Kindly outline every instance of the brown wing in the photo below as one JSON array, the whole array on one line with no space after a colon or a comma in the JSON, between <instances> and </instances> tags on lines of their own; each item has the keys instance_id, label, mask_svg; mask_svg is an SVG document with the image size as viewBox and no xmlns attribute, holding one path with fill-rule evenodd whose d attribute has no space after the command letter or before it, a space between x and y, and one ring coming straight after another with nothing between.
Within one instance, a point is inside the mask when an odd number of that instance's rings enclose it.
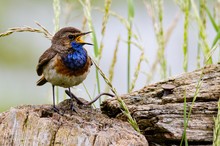
<instances>
[{"instance_id":1,"label":"brown wing","mask_svg":"<svg viewBox=\"0 0 220 146\"><path fill-rule=\"evenodd\" d=\"M41 86L48 82L43 75L37 82L37 86Z\"/></svg>"},{"instance_id":2,"label":"brown wing","mask_svg":"<svg viewBox=\"0 0 220 146\"><path fill-rule=\"evenodd\" d=\"M40 58L36 69L37 73L39 76L42 75L43 71L43 67L57 54L57 52L50 48L44 52L41 56Z\"/></svg>"}]
</instances>

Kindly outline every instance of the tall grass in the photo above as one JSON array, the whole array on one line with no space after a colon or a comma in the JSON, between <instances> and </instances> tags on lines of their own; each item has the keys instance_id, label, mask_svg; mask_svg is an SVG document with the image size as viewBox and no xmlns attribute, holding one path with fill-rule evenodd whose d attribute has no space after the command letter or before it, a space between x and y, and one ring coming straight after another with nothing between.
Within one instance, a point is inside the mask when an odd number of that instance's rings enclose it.
<instances>
[{"instance_id":1,"label":"tall grass","mask_svg":"<svg viewBox=\"0 0 220 146\"><path fill-rule=\"evenodd\" d=\"M214 131L213 134L213 146L219 146L220 144L220 99L218 102L218 113L216 117L215 119L214 117L214 121L215 123L213 131Z\"/></svg>"},{"instance_id":2,"label":"tall grass","mask_svg":"<svg viewBox=\"0 0 220 146\"><path fill-rule=\"evenodd\" d=\"M186 89L184 92L184 129L183 134L184 132L183 137L185 145L186 146L188 146L187 135L186 136L187 122L187 108L186 95ZM181 146L183 143L183 139L180 144Z\"/></svg>"},{"instance_id":3,"label":"tall grass","mask_svg":"<svg viewBox=\"0 0 220 146\"><path fill-rule=\"evenodd\" d=\"M91 36L93 41L94 51L95 58L98 59L100 55L99 52L99 48L97 39L96 34L95 28L94 28L91 15L91 4L90 0L84 0L86 1L80 0L79 1L81 4L83 9L84 15L86 20L84 21L88 22L89 29L92 31L92 36ZM99 77L98 70L96 70L96 80L98 89L98 93L100 93L101 92L100 81ZM100 105L101 103L101 98L99 101Z\"/></svg>"},{"instance_id":4,"label":"tall grass","mask_svg":"<svg viewBox=\"0 0 220 146\"><path fill-rule=\"evenodd\" d=\"M199 15L198 10L194 1L195 0L191 0L191 5L195 15L197 24L198 24L200 32L199 37L200 35L201 40L201 44L204 56L204 61L208 60L207 59L207 55L211 52L209 51L211 50L208 44L207 39L206 30L204 25L202 21L200 16ZM210 64L212 64L213 63L212 58L213 57L210 57L207 63Z\"/></svg>"},{"instance_id":5,"label":"tall grass","mask_svg":"<svg viewBox=\"0 0 220 146\"><path fill-rule=\"evenodd\" d=\"M127 0L128 10L128 20L127 35L127 48L128 46L127 51L127 92L131 91L130 90L130 72L131 56L131 44L132 34L132 30L134 15L134 4L133 0Z\"/></svg>"},{"instance_id":6,"label":"tall grass","mask_svg":"<svg viewBox=\"0 0 220 146\"><path fill-rule=\"evenodd\" d=\"M150 7L152 8L151 12L151 16L153 23L154 29L156 36L157 43L158 45L157 60L154 64L152 68L156 68L158 62L160 65L161 69L160 74L161 72L161 78L164 79L167 77L167 65L165 55L165 40L164 36L163 19L163 0L151 0L151 5Z\"/></svg>"},{"instance_id":7,"label":"tall grass","mask_svg":"<svg viewBox=\"0 0 220 146\"><path fill-rule=\"evenodd\" d=\"M136 84L136 82L138 78L138 76L140 72L141 68L141 64L144 60L145 59L145 55L143 46L142 46L137 43L135 43L133 42L134 45L141 50L141 52L136 68L134 74L133 79L131 83L131 87L129 88L129 92L132 92Z\"/></svg>"},{"instance_id":8,"label":"tall grass","mask_svg":"<svg viewBox=\"0 0 220 146\"><path fill-rule=\"evenodd\" d=\"M109 18L109 13L112 1L110 0L105 0L105 5L104 7L105 9L103 18L102 23L101 35L102 35L100 43L99 56L99 62L101 59L104 46L104 38L106 30L106 26Z\"/></svg>"},{"instance_id":9,"label":"tall grass","mask_svg":"<svg viewBox=\"0 0 220 146\"><path fill-rule=\"evenodd\" d=\"M89 25L89 29L92 30L92 36L94 47L94 52L95 56L98 61L98 64L100 61L102 56L102 52L104 47L104 38L106 29L107 21L108 23L109 13L112 1L110 0L105 0L105 9L103 18L102 23L101 33L102 37L101 38L100 45L98 45L98 43L94 26L93 25L91 14L92 9L91 8L91 4L90 0L84 0L86 1L79 0L79 1L84 9L84 12L85 18ZM96 78L98 89L98 93L102 92L101 91L101 87L98 72L96 69ZM99 100L99 104L101 104L101 97Z\"/></svg>"},{"instance_id":10,"label":"tall grass","mask_svg":"<svg viewBox=\"0 0 220 146\"><path fill-rule=\"evenodd\" d=\"M189 7L182 7L187 5L187 6L191 5L196 19L197 24L199 27L199 34L198 36L200 41L199 42L197 54L197 67L200 67L200 48L202 48L204 57L204 65L211 64L212 62L212 55L214 51L216 48L213 46L210 48L207 41L206 30L206 20L205 9L207 13L208 12L210 19L212 19L211 15L209 12L209 11L206 6L206 1L204 0L200 0L200 9L199 14L196 5L194 1L195 0L192 0L188 1L183 1L186 3L180 3L180 7L183 8L185 15L184 31L184 42L183 46L184 54L184 60L187 60L187 57L185 53L189 52L187 51L189 50L185 47L187 40L185 40L187 37L185 36L186 34L186 32L185 32L188 27L188 22L186 24L186 21L188 21L189 14ZM186 109L186 98L184 95L184 129L182 139L180 145L182 146L184 140L185 145L188 145L187 137L186 132L187 127L189 122L192 111L193 106L199 93L203 81L202 79L204 75L202 69L202 74L201 72L200 77L197 83L196 90L193 97L192 103L189 110L188 114L187 116ZM184 69L186 72L187 68L187 66L185 63L184 65Z\"/></svg>"},{"instance_id":11,"label":"tall grass","mask_svg":"<svg viewBox=\"0 0 220 146\"><path fill-rule=\"evenodd\" d=\"M164 72L162 73L161 74L161 78L165 77L166 73L166 61L163 58L163 54L164 56L165 48L166 46L169 41L172 34L177 24L180 15L178 12L177 14L174 18L166 31L165 35L164 36L164 41L160 41L159 41L160 37L163 38L163 36L160 36L159 38L159 32L158 26L159 26L157 18L159 17L156 15L159 15L158 8L156 9L158 1L150 1L150 4L145 0L144 3L145 6L148 14L150 17L153 23L154 29L156 35L158 47L157 52L157 56L156 56L154 61L152 64L150 71L147 75L146 84L147 84L153 80L158 64L161 65L161 62L165 61L163 64L164 64L164 66L160 68L164 68ZM160 25L161 29L161 30L163 30L162 25ZM162 56L162 60L161 58L160 56ZM160 34L164 34L162 33L160 33ZM161 44L160 42L161 42L163 43ZM163 46L165 47L160 47ZM164 49L160 49L163 48L164 48ZM162 23L162 20L161 21Z\"/></svg>"},{"instance_id":12,"label":"tall grass","mask_svg":"<svg viewBox=\"0 0 220 146\"><path fill-rule=\"evenodd\" d=\"M204 0L200 0L199 3L200 3L199 6L199 15L204 26L206 29L206 12L205 14L206 1ZM198 42L197 57L197 68L200 68L201 64L200 66L201 62L201 58L200 53L201 55L201 49L202 47L200 42ZM201 30L200 28L198 36L201 40L200 33L202 33Z\"/></svg>"},{"instance_id":13,"label":"tall grass","mask_svg":"<svg viewBox=\"0 0 220 146\"><path fill-rule=\"evenodd\" d=\"M196 90L194 94L193 99L191 103L191 104L188 114L186 114L186 102L185 104L186 100L185 102L186 98L185 100L186 96L186 92L184 95L184 129L182 139L180 145L181 146L182 146L183 142L183 140L185 140L185 144L187 144L187 140L186 131L190 118L192 111L194 105L197 97L201 88L201 86L203 81L202 79L204 75L202 70L202 73L201 73L198 81L196 87L195 85Z\"/></svg>"},{"instance_id":14,"label":"tall grass","mask_svg":"<svg viewBox=\"0 0 220 146\"><path fill-rule=\"evenodd\" d=\"M157 33L156 31L157 35L157 39L159 47L158 57L160 61L159 60L162 69L162 73L161 74L163 75L161 75L164 80L167 76L167 68L165 54L165 48L164 37L163 22L163 0L158 0L158 2L154 5L158 5L157 12L158 10L158 14L159 26Z\"/></svg>"},{"instance_id":15,"label":"tall grass","mask_svg":"<svg viewBox=\"0 0 220 146\"><path fill-rule=\"evenodd\" d=\"M185 0L184 9L184 13L185 17L184 18L184 34L183 39L184 37L183 49L184 59L183 64L183 68L186 73L188 69L188 32L189 18L190 4L190 0Z\"/></svg>"}]
</instances>

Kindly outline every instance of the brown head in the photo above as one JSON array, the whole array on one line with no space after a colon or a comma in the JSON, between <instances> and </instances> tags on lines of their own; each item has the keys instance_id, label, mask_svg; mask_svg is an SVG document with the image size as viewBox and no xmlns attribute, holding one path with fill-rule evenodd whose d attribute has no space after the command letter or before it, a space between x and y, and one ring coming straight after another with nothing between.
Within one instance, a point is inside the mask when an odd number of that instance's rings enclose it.
<instances>
[{"instance_id":1,"label":"brown head","mask_svg":"<svg viewBox=\"0 0 220 146\"><path fill-rule=\"evenodd\" d=\"M66 48L71 48L71 44L74 40L76 43L87 44L92 45L92 44L84 42L81 38L82 36L92 32L86 32L84 33L80 31L80 30L73 27L66 27L61 29L53 36L52 40L52 44L60 45L65 47Z\"/></svg>"}]
</instances>

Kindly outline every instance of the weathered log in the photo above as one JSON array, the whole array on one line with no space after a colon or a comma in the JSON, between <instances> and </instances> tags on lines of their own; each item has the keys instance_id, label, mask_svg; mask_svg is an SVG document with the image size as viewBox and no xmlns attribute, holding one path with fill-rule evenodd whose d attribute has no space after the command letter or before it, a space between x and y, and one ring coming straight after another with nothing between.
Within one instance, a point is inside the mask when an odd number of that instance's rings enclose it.
<instances>
[{"instance_id":1,"label":"weathered log","mask_svg":"<svg viewBox=\"0 0 220 146\"><path fill-rule=\"evenodd\" d=\"M111 145L124 146L135 146L148 145L148 144L144 136L138 133L126 122L116 119L111 119L104 115L98 110L92 109L91 107L79 106L75 104L75 108L77 111L77 113L70 110L70 106L71 100L66 100L60 103L58 107L63 109L61 110L65 112L63 115L56 113L51 109L51 105L29 105L21 106L16 108L12 108L8 111L0 114L0 145L3 146L49 146L53 145L60 146L107 146Z\"/></svg>"},{"instance_id":2,"label":"weathered log","mask_svg":"<svg viewBox=\"0 0 220 146\"><path fill-rule=\"evenodd\" d=\"M187 136L189 144L194 145L211 145L213 137L213 130L214 122L213 117L216 117L217 111L217 103L219 99L220 95L220 64L215 65L210 65L198 70L188 73L183 74L174 78L171 78L165 81L160 82L147 86L140 90L121 96L121 97L125 102L129 109L132 115L136 120L142 132L147 139L150 145L154 143L168 145L175 144L179 145L182 137L184 126L184 94L186 95L187 105L187 112L189 111L189 107L192 105L192 101L196 91L196 87L201 77L202 83L200 89L195 102L193 106L192 111L188 125L187 132ZM103 102L101 108L102 112L106 114L110 117L116 117L119 119L126 120L125 116L121 112L118 102L114 97ZM166 89L167 84L176 86L172 89Z\"/></svg>"}]
</instances>

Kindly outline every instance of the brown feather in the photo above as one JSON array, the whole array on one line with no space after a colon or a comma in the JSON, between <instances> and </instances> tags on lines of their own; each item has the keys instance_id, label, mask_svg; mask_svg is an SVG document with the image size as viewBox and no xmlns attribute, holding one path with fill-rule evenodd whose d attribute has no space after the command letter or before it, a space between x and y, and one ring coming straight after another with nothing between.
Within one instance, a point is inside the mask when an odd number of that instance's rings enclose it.
<instances>
[{"instance_id":1,"label":"brown feather","mask_svg":"<svg viewBox=\"0 0 220 146\"><path fill-rule=\"evenodd\" d=\"M42 75L43 71L43 67L57 54L57 52L51 48L50 48L44 52L41 56L40 58L36 69L37 73L39 76Z\"/></svg>"}]
</instances>

